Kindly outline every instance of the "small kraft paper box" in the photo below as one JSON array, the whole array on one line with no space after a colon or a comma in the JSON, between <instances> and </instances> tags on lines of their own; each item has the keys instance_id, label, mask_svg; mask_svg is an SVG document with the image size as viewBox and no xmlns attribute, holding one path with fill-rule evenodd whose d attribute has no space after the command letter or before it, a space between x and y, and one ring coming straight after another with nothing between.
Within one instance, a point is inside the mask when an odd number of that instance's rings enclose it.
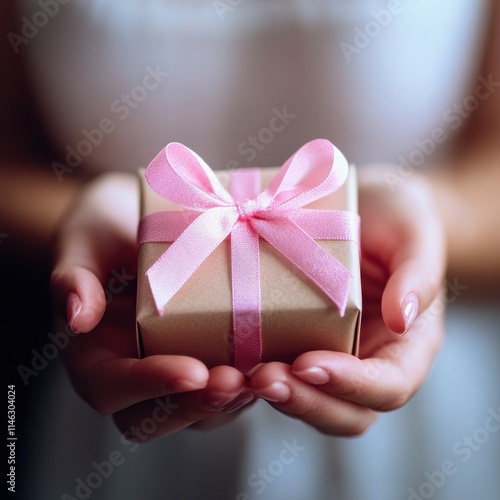
<instances>
[{"instance_id":1,"label":"small kraft paper box","mask_svg":"<svg viewBox=\"0 0 500 500\"><path fill-rule=\"evenodd\" d=\"M187 355L199 359L210 368L222 364L235 366L245 373L258 362L280 361L290 363L303 352L318 350L338 351L357 355L361 317L361 296L356 171L329 141L318 139L305 145L280 168L242 169L238 171L211 171L199 156L180 144L172 143L155 158L146 171L139 171L141 191L141 225L139 232L137 309L137 342L139 357L161 354ZM245 194L267 192L253 201L245 200ZM236 234L236 226L243 227L246 238ZM321 192L333 182L334 187L326 195ZM208 255L194 263L200 252ZM166 196L176 198L177 203L167 200ZM218 245L213 233L222 241Z\"/></svg>"}]
</instances>

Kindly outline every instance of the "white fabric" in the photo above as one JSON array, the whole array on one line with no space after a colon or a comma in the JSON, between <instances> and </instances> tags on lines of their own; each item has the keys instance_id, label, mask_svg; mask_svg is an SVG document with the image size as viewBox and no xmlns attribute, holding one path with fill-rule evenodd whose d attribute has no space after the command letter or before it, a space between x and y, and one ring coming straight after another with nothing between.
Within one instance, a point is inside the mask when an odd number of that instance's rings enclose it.
<instances>
[{"instance_id":1,"label":"white fabric","mask_svg":"<svg viewBox=\"0 0 500 500\"><path fill-rule=\"evenodd\" d=\"M415 148L414 140L427 138L435 127L451 128L442 116L450 106L463 100L475 79L488 1L452 0L331 0L252 0L221 2L233 8L219 15L211 1L70 0L22 50L27 51L39 101L53 139L62 151L67 146L74 148L85 138L81 131L95 129L103 119L109 119L115 127L86 158L88 166L101 169L135 169L146 164L168 141L181 141L202 155L214 167L281 164L295 149L311 138L324 137L332 140L352 162L393 161ZM250 153L240 154L237 146L269 125L275 107L297 116L252 159ZM132 108L122 103L122 96L142 84L148 68L158 67L169 75L146 95L136 90ZM366 45L347 60L341 44ZM27 17L41 8L37 3L25 0ZM369 32L368 40L354 39L360 30ZM387 21L380 12L390 8L394 12Z\"/></svg>"}]
</instances>

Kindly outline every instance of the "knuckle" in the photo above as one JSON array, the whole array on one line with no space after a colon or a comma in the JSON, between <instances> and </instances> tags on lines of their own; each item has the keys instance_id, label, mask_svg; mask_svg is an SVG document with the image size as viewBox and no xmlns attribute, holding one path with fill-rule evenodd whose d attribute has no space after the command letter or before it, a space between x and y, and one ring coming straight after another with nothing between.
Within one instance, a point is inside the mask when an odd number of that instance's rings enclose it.
<instances>
[{"instance_id":1,"label":"knuckle","mask_svg":"<svg viewBox=\"0 0 500 500\"><path fill-rule=\"evenodd\" d=\"M311 398L303 398L300 394L296 394L291 397L288 403L293 406L293 410L288 413L297 418L307 421L315 421L318 414L324 414L328 412L328 408L325 408L325 404L321 397Z\"/></svg>"},{"instance_id":2,"label":"knuckle","mask_svg":"<svg viewBox=\"0 0 500 500\"><path fill-rule=\"evenodd\" d=\"M365 381L360 379L361 380L352 380L350 384L346 384L335 394L343 399L354 400L362 400L369 399L372 389L369 385L366 384Z\"/></svg>"}]
</instances>

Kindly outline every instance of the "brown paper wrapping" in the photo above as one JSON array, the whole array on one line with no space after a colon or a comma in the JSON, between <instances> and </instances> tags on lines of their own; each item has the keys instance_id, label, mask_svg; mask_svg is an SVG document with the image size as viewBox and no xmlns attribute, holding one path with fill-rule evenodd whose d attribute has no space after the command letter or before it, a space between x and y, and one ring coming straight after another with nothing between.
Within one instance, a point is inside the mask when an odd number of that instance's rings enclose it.
<instances>
[{"instance_id":1,"label":"brown paper wrapping","mask_svg":"<svg viewBox=\"0 0 500 500\"><path fill-rule=\"evenodd\" d=\"M345 315L341 318L336 306L312 283L267 242L261 239L260 244L263 362L278 361L290 363L301 353L314 350L329 350L357 354L361 314L361 294L358 244L347 241L318 241L326 250L337 258L353 274ZM210 368L222 364L233 365L230 257L230 242L225 240L200 267L165 307L163 316L158 315L145 272L172 243L145 243L140 246L138 260L137 321L137 345L140 357L157 354L172 354L192 356L201 360ZM355 170L351 165L347 181L338 191L306 206L312 208L357 211L357 190ZM147 184L142 170L139 174L141 186L141 216L164 210L184 210L155 194ZM262 188L266 187L277 171L277 168L263 168L262 173ZM229 172L220 170L217 175L222 185L229 189Z\"/></svg>"}]
</instances>

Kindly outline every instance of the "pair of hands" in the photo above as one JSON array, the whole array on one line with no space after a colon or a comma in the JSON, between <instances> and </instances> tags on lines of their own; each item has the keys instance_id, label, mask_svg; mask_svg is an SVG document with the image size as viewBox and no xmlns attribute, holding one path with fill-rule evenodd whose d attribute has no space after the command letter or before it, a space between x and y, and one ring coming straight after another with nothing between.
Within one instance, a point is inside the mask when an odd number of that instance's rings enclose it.
<instances>
[{"instance_id":1,"label":"pair of hands","mask_svg":"<svg viewBox=\"0 0 500 500\"><path fill-rule=\"evenodd\" d=\"M228 365L209 369L199 360L183 356L159 355L137 359L135 339L135 283L125 284L119 294L112 294L109 271L123 270L127 275L135 275L136 235L139 213L138 187L135 176L124 174L106 174L88 185L60 225L56 265L51 276L57 319L81 334L73 338L61 355L76 392L98 412L113 415L118 428L126 437L143 440L171 433L190 426L211 427L228 421L258 397L264 398L279 411L302 420L327 434L348 436L361 434L376 420L378 412L395 409L406 403L424 381L443 338L442 312L429 314L420 322L419 317L433 302L440 300L440 290L445 268L444 236L431 190L426 180L415 175L391 189L384 179L384 169L373 168L362 171L359 176L359 208L361 219L361 268L363 295L363 316L359 358L344 353L321 351L303 353L292 365L276 362L259 365L246 380L240 372ZM168 417L157 418L146 435L130 432L156 415L169 404Z\"/></svg>"}]
</instances>

